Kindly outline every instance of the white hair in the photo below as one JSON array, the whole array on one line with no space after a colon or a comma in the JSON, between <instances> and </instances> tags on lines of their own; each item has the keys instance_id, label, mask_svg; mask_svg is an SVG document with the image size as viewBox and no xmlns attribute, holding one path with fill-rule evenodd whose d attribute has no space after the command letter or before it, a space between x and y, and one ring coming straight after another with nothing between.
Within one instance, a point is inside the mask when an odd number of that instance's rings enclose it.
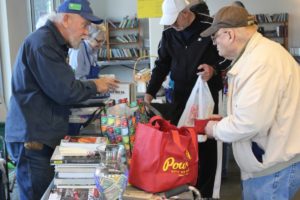
<instances>
[{"instance_id":1,"label":"white hair","mask_svg":"<svg viewBox=\"0 0 300 200\"><path fill-rule=\"evenodd\" d=\"M35 26L36 28L37 29L38 29L46 24L47 20L53 20L55 18L56 14L55 12L50 12L52 13L48 13L44 15L40 16Z\"/></svg>"}]
</instances>

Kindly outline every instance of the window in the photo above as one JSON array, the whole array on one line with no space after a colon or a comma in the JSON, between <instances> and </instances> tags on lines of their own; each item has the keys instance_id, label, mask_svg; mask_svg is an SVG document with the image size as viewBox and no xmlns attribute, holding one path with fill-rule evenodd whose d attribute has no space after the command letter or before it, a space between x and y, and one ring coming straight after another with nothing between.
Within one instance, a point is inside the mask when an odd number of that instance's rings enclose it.
<instances>
[{"instance_id":1,"label":"window","mask_svg":"<svg viewBox=\"0 0 300 200\"><path fill-rule=\"evenodd\" d=\"M3 79L2 76L3 78L2 73L2 66L1 62L2 64L1 57L0 55L0 105L2 103L3 91Z\"/></svg>"},{"instance_id":2,"label":"window","mask_svg":"<svg viewBox=\"0 0 300 200\"><path fill-rule=\"evenodd\" d=\"M33 32L35 30L35 26L39 18L44 15L49 13L53 12L60 3L61 2L63 2L63 0L30 0L31 15L32 23L32 28Z\"/></svg>"}]
</instances>

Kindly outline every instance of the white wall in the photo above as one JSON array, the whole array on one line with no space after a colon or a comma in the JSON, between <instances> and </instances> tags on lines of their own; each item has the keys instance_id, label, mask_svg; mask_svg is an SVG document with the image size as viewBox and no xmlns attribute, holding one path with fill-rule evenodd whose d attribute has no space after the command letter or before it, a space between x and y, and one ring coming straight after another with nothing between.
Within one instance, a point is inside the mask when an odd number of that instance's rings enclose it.
<instances>
[{"instance_id":1,"label":"white wall","mask_svg":"<svg viewBox=\"0 0 300 200\"><path fill-rule=\"evenodd\" d=\"M137 15L137 0L91 0L91 2L92 8L95 14L96 15L103 18L107 18L118 21L122 20L123 17L127 16L132 17ZM100 73L105 74L115 74L118 79L122 81L129 82L133 81L132 73L132 69L129 69L134 66L130 64L131 65L124 66L116 65L107 67L107 66L103 69L101 69ZM148 39L149 37L149 24L147 19L142 19L141 22L140 27L141 25L141 30L140 34L143 39ZM139 69L144 66L138 65Z\"/></svg>"},{"instance_id":2,"label":"white wall","mask_svg":"<svg viewBox=\"0 0 300 200\"><path fill-rule=\"evenodd\" d=\"M161 39L162 33L164 27L163 26L159 24L160 18L150 18L149 21L149 32L150 50L150 54L151 56L155 56L159 55L157 53L158 45ZM155 58L152 57L150 60L151 60L151 68L154 68L154 64Z\"/></svg>"},{"instance_id":3,"label":"white wall","mask_svg":"<svg viewBox=\"0 0 300 200\"><path fill-rule=\"evenodd\" d=\"M300 18L300 0L262 0L264 1L258 0L242 0L242 1L246 8L251 14L268 13L268 14L281 13L285 12L289 13L289 47L300 47L300 28L299 24ZM214 14L222 7L232 3L234 1L232 0L206 0L206 1L211 12L211 14Z\"/></svg>"},{"instance_id":4,"label":"white wall","mask_svg":"<svg viewBox=\"0 0 300 200\"><path fill-rule=\"evenodd\" d=\"M138 13L137 12L136 7L137 9L137 0L90 0L93 9L96 15L103 18L107 17L107 18L119 20L123 18L123 17L127 15L129 16L133 16Z\"/></svg>"},{"instance_id":5,"label":"white wall","mask_svg":"<svg viewBox=\"0 0 300 200\"><path fill-rule=\"evenodd\" d=\"M264 13L269 13L269 14L286 12L289 13L289 47L300 47L300 27L298 22L300 21L300 0L242 0L249 12L253 14ZM110 18L121 18L127 15L133 15L137 12L136 10L137 4L137 0L91 0L92 2L93 8L99 16L106 16ZM226 5L230 4L235 0L206 0L207 3L212 14L216 13L218 9ZM152 22L151 24L152 28L150 27L149 35L155 35L155 37L161 34L161 26L154 27ZM150 43L152 54L157 50L152 48L157 46L159 41L157 38L153 39L149 38L155 43ZM106 9L100 9L104 7ZM160 20L154 20L158 22Z\"/></svg>"}]
</instances>

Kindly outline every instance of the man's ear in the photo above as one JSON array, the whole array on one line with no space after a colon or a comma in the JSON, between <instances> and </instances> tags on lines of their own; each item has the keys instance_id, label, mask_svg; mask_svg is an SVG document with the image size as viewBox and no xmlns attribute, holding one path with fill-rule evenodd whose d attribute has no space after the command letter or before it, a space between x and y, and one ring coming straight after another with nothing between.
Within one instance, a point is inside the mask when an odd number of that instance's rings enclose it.
<instances>
[{"instance_id":1,"label":"man's ear","mask_svg":"<svg viewBox=\"0 0 300 200\"><path fill-rule=\"evenodd\" d=\"M235 33L234 30L230 29L228 30L229 40L232 42L233 41L235 37Z\"/></svg>"},{"instance_id":2,"label":"man's ear","mask_svg":"<svg viewBox=\"0 0 300 200\"><path fill-rule=\"evenodd\" d=\"M185 9L180 12L183 14L186 18L186 16L189 12L189 10Z\"/></svg>"},{"instance_id":3,"label":"man's ear","mask_svg":"<svg viewBox=\"0 0 300 200\"><path fill-rule=\"evenodd\" d=\"M62 19L62 23L65 28L67 28L69 25L70 17L66 12L64 15L63 13Z\"/></svg>"}]
</instances>

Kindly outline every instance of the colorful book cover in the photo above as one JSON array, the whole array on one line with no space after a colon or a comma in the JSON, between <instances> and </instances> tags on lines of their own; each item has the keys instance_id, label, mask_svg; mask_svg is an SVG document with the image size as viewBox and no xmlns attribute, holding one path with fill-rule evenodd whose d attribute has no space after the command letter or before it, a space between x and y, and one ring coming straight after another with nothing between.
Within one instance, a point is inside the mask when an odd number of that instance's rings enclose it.
<instances>
[{"instance_id":1,"label":"colorful book cover","mask_svg":"<svg viewBox=\"0 0 300 200\"><path fill-rule=\"evenodd\" d=\"M52 189L51 194L50 192L49 200L89 200L100 200L100 195L97 189L95 188L54 188L56 189Z\"/></svg>"}]
</instances>

